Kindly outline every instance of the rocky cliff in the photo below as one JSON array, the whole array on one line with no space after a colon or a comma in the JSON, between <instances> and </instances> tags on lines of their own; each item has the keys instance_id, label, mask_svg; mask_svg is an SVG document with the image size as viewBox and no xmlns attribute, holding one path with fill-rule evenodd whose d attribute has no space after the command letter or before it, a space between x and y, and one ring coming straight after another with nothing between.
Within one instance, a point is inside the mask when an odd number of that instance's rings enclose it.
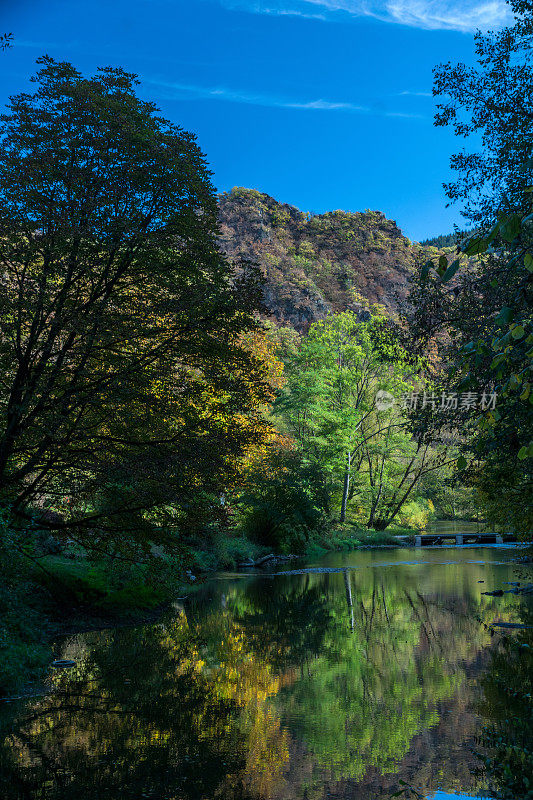
<instances>
[{"instance_id":1,"label":"rocky cliff","mask_svg":"<svg viewBox=\"0 0 533 800\"><path fill-rule=\"evenodd\" d=\"M260 264L265 276L264 302L273 320L304 331L312 322L322 318L329 312L359 307L358 294L372 303L380 303L392 316L397 312L407 296L408 280L417 259L426 249L409 241L395 223L378 211L352 212L334 211L319 215L310 215L255 190L236 188L219 196L219 208L222 246L231 260L243 257Z\"/></svg>"}]
</instances>

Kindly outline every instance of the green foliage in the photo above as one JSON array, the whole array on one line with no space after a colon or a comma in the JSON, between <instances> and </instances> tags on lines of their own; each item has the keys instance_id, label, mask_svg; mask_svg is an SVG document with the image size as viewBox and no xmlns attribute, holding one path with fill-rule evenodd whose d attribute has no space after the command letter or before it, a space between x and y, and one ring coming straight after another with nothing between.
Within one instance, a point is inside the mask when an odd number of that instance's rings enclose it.
<instances>
[{"instance_id":1,"label":"green foliage","mask_svg":"<svg viewBox=\"0 0 533 800\"><path fill-rule=\"evenodd\" d=\"M502 213L488 233L481 232L476 235L476 249L494 247L494 253L482 263L481 274L483 285L502 290L500 297L491 295L492 324L485 324L477 336L462 346L460 353L464 386L475 386L477 380L490 383L499 397L496 409L487 409L478 418L472 447L480 465L475 469L474 480L479 489L490 519L502 527L511 527L523 534L533 533L533 505L529 500L533 476L533 359L532 276L527 267L527 255L533 248L533 229L530 210L522 215ZM468 255L471 245L468 239L462 247Z\"/></svg>"},{"instance_id":2,"label":"green foliage","mask_svg":"<svg viewBox=\"0 0 533 800\"><path fill-rule=\"evenodd\" d=\"M398 514L397 518L400 525L404 525L411 528L420 529L424 529L434 513L434 507L432 501L425 498L420 498L406 503L404 505Z\"/></svg>"},{"instance_id":3,"label":"green foliage","mask_svg":"<svg viewBox=\"0 0 533 800\"><path fill-rule=\"evenodd\" d=\"M152 565L139 565L126 562L94 561L81 557L69 559L63 556L47 556L39 560L46 572L36 570L33 575L33 582L46 588L53 594L64 593L70 601L81 606L90 606L93 611L99 610L118 612L151 608L168 599L171 593L169 587L168 573L165 579L163 564L157 571ZM176 564L168 563L167 573L172 569L174 578L179 571Z\"/></svg>"},{"instance_id":4,"label":"green foliage","mask_svg":"<svg viewBox=\"0 0 533 800\"><path fill-rule=\"evenodd\" d=\"M393 527L385 531L377 531L361 527L353 522L347 522L342 524L334 524L322 533L314 536L309 546L311 550L323 553L327 551L351 551L359 548L387 546L398 547L398 541L395 537L396 534L412 532L410 530Z\"/></svg>"},{"instance_id":5,"label":"green foliage","mask_svg":"<svg viewBox=\"0 0 533 800\"><path fill-rule=\"evenodd\" d=\"M511 209L519 213L525 210L523 186L533 184L533 163L531 159L531 87L533 80L533 67L530 57L531 44L533 39L533 5L530 0L511 0L510 7L515 16L513 24L500 30L483 34L479 30L475 36L476 65L471 67L463 63L438 65L434 70L434 95L440 97L435 121L437 125L450 126L459 137L473 137L480 148L478 152L461 151L451 158L451 167L458 172L458 178L445 186L451 202L459 201L463 204L465 216L476 224L493 221L495 208Z\"/></svg>"},{"instance_id":6,"label":"green foliage","mask_svg":"<svg viewBox=\"0 0 533 800\"><path fill-rule=\"evenodd\" d=\"M317 466L325 475L330 502L340 502L340 520L344 522L349 502L353 505L369 527L384 529L395 519L405 502L412 497L420 478L443 463L443 450L432 451L426 437L420 435L414 440L407 415L400 405L401 395L416 388L412 376L417 369L401 345L398 333L383 317L369 313L365 322L351 312L343 312L313 325L294 356L287 363L287 385L279 400L278 408L296 440L305 463ZM386 398L385 405L380 405L378 391Z\"/></svg>"},{"instance_id":7,"label":"green foliage","mask_svg":"<svg viewBox=\"0 0 533 800\"><path fill-rule=\"evenodd\" d=\"M261 465L261 470L250 477L246 493L240 497L240 517L242 529L252 542L283 552L304 553L310 537L322 529L325 523L324 515L327 501L323 486L324 478L318 465L309 464L302 460L297 452L281 452L273 452L269 463Z\"/></svg>"},{"instance_id":8,"label":"green foliage","mask_svg":"<svg viewBox=\"0 0 533 800\"><path fill-rule=\"evenodd\" d=\"M481 508L479 500L473 487L465 484L457 473L457 466L453 462L446 467L426 475L423 480L423 495L432 503L434 511L430 515L442 520L473 520L479 518ZM453 456L455 448L451 448L450 456Z\"/></svg>"},{"instance_id":9,"label":"green foliage","mask_svg":"<svg viewBox=\"0 0 533 800\"><path fill-rule=\"evenodd\" d=\"M436 118L437 125L450 125L459 136L475 135L482 144L481 153L460 153L451 160L460 178L446 187L449 199L463 201L465 214L477 227L458 243L468 267L441 257L438 267L428 261L419 274L411 300L414 311L411 330L424 331L422 348L440 350L440 380L448 390L475 392L479 398L496 396L496 404L482 403L477 414L452 410L446 423L459 448L456 476L473 487L482 507L482 514L494 525L529 537L533 531L533 504L531 500L533 444L533 367L532 288L533 242L531 128L530 99L533 68L529 56L533 34L531 1L510 3L515 14L514 24L496 33L476 34L477 67L445 64L436 68L434 92L443 96Z\"/></svg>"}]
</instances>

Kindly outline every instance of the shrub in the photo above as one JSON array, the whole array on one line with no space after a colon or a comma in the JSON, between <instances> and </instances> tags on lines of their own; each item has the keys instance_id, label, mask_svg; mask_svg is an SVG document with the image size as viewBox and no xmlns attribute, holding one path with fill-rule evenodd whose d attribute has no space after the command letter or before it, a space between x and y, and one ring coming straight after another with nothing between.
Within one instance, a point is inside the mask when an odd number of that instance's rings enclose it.
<instances>
[{"instance_id":1,"label":"shrub","mask_svg":"<svg viewBox=\"0 0 533 800\"><path fill-rule=\"evenodd\" d=\"M302 465L298 452L291 451L277 453L272 456L268 465L261 465L261 471L251 477L248 492L241 499L240 515L242 528L245 534L252 542L284 552L303 552L312 533L322 530L325 520L325 512L321 488L322 476L318 474L315 468Z\"/></svg>"}]
</instances>

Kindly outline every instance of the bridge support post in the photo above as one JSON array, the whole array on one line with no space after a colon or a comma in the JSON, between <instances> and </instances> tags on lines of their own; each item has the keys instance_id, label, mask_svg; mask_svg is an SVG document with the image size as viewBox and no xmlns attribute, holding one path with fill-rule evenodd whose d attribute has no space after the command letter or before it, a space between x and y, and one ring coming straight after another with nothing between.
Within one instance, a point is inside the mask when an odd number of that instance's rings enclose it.
<instances>
[{"instance_id":1,"label":"bridge support post","mask_svg":"<svg viewBox=\"0 0 533 800\"><path fill-rule=\"evenodd\" d=\"M503 537L501 534L497 534L496 537L496 543L499 544L503 544Z\"/></svg>"},{"instance_id":2,"label":"bridge support post","mask_svg":"<svg viewBox=\"0 0 533 800\"><path fill-rule=\"evenodd\" d=\"M422 540L421 535L417 535L415 538L415 546L417 547L421 547L422 545Z\"/></svg>"},{"instance_id":3,"label":"bridge support post","mask_svg":"<svg viewBox=\"0 0 533 800\"><path fill-rule=\"evenodd\" d=\"M456 545L463 545L464 541L464 539L463 534L456 534Z\"/></svg>"}]
</instances>

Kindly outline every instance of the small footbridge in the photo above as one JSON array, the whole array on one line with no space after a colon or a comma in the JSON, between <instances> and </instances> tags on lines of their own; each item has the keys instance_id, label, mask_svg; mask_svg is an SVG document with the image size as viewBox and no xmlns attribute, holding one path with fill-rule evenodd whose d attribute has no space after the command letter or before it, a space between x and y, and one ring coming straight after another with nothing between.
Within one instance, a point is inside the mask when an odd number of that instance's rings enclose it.
<instances>
[{"instance_id":1,"label":"small footbridge","mask_svg":"<svg viewBox=\"0 0 533 800\"><path fill-rule=\"evenodd\" d=\"M414 537L414 543L415 547L433 546L439 545L450 544L460 545L473 544L481 545L488 544L504 544L517 542L516 534L506 533L484 532L480 533L472 532L438 532L432 533L419 534ZM412 537L404 536L398 536L397 538L406 542L412 541Z\"/></svg>"}]
</instances>

